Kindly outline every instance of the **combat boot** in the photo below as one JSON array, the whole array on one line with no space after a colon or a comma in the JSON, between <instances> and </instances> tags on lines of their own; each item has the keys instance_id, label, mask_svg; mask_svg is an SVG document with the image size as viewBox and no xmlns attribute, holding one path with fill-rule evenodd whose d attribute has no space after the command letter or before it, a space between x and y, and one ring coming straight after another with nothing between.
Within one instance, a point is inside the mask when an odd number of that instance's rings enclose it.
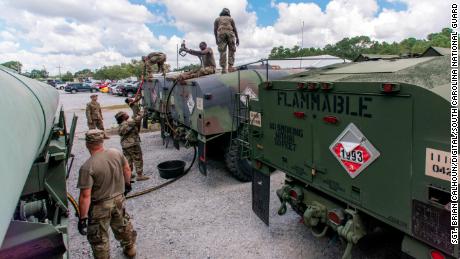
<instances>
[{"instance_id":1,"label":"combat boot","mask_svg":"<svg viewBox=\"0 0 460 259\"><path fill-rule=\"evenodd\" d=\"M134 258L136 255L136 245L134 244L129 246L123 249L123 253L129 258Z\"/></svg>"},{"instance_id":2,"label":"combat boot","mask_svg":"<svg viewBox=\"0 0 460 259\"><path fill-rule=\"evenodd\" d=\"M138 173L136 180L139 181L144 181L150 179L150 177L143 175L139 175Z\"/></svg>"}]
</instances>

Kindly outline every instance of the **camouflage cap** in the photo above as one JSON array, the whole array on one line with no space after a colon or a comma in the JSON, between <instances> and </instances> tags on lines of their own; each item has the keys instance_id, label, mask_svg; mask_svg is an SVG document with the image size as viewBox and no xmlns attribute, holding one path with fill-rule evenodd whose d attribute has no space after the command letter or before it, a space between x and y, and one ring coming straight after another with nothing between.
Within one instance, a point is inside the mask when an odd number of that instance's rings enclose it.
<instances>
[{"instance_id":1,"label":"camouflage cap","mask_svg":"<svg viewBox=\"0 0 460 259\"><path fill-rule=\"evenodd\" d=\"M97 129L93 129L88 131L87 131L85 135L85 139L87 143L98 143L103 142L104 136L105 136L104 131Z\"/></svg>"},{"instance_id":2,"label":"camouflage cap","mask_svg":"<svg viewBox=\"0 0 460 259\"><path fill-rule=\"evenodd\" d=\"M125 114L127 114L123 111L118 112L115 116L116 121L117 120L123 116Z\"/></svg>"}]
</instances>

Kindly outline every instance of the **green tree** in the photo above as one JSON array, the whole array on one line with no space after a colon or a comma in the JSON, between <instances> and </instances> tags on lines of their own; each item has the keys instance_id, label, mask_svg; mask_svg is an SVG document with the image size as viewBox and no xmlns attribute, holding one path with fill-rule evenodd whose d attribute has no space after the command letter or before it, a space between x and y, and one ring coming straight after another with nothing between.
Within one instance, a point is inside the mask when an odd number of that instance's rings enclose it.
<instances>
[{"instance_id":1,"label":"green tree","mask_svg":"<svg viewBox=\"0 0 460 259\"><path fill-rule=\"evenodd\" d=\"M64 75L63 74L61 79L65 82L73 81L74 80L74 76L71 72L67 71Z\"/></svg>"},{"instance_id":2,"label":"green tree","mask_svg":"<svg viewBox=\"0 0 460 259\"><path fill-rule=\"evenodd\" d=\"M18 72L19 73L21 73L22 69L22 65L23 66L21 62L17 61L10 61L0 64L2 65L9 68L14 70Z\"/></svg>"},{"instance_id":3,"label":"green tree","mask_svg":"<svg viewBox=\"0 0 460 259\"><path fill-rule=\"evenodd\" d=\"M94 75L94 73L89 69L85 69L78 71L72 76L79 79L83 79L91 77L95 76Z\"/></svg>"},{"instance_id":4,"label":"green tree","mask_svg":"<svg viewBox=\"0 0 460 259\"><path fill-rule=\"evenodd\" d=\"M39 70L37 69L33 69L30 73L30 77L36 79L42 78L43 79L48 77L48 72L44 69Z\"/></svg>"},{"instance_id":5,"label":"green tree","mask_svg":"<svg viewBox=\"0 0 460 259\"><path fill-rule=\"evenodd\" d=\"M189 71L193 70L198 69L200 68L200 64L189 64L191 65L187 65L179 68L174 69L174 71Z\"/></svg>"},{"instance_id":6,"label":"green tree","mask_svg":"<svg viewBox=\"0 0 460 259\"><path fill-rule=\"evenodd\" d=\"M350 38L345 38L333 44L328 44L321 48L300 48L295 45L292 49L281 46L272 48L272 49L269 55L270 58L283 58L318 55L327 54L343 58L352 59L356 58L360 53L377 54L391 54L396 55L412 53L421 53L431 46L449 48L450 46L450 34L452 30L448 28L444 28L441 32L429 34L426 39L417 39L412 37L405 39L400 42L394 42L390 43L386 42L380 42L371 40L368 36L358 36Z\"/></svg>"}]
</instances>

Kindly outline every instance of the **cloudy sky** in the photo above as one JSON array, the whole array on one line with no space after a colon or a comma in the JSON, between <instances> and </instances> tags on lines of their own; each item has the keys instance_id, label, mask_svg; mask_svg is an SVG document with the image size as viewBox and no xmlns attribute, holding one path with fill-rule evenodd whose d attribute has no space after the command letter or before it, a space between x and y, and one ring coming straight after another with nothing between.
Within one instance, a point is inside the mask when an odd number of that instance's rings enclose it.
<instances>
[{"instance_id":1,"label":"cloudy sky","mask_svg":"<svg viewBox=\"0 0 460 259\"><path fill-rule=\"evenodd\" d=\"M85 68L93 69L106 65L115 64L137 58L151 51L164 51L168 56L168 62L175 68L176 62L176 45L184 39L189 47L196 47L200 41L206 41L212 48L216 49L213 33L213 22L223 7L229 8L238 28L240 36L240 46L237 50L237 62L245 62L267 57L272 47L281 45L289 47L300 45L302 21L304 22L304 47L320 47L349 36L368 35L377 40L396 41L409 37L424 38L428 33L440 31L444 27L449 27L450 0L312 0L308 1L282 0L198 0L190 1L174 0L0 0L0 63L11 60L18 60L23 63L25 70L44 67L53 74L57 74L57 67L61 65L63 71L75 71ZM196 61L193 57L179 58L179 65L184 65Z\"/></svg>"}]
</instances>

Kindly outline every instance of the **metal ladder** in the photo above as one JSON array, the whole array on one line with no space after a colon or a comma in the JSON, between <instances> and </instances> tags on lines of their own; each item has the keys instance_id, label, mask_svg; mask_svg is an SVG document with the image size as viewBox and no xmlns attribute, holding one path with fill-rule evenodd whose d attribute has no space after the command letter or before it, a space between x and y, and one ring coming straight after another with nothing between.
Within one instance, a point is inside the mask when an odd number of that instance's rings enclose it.
<instances>
[{"instance_id":1,"label":"metal ladder","mask_svg":"<svg viewBox=\"0 0 460 259\"><path fill-rule=\"evenodd\" d=\"M236 129L231 133L231 138L232 144L237 146L238 153L241 159L249 158L250 154L249 131L250 126L249 105L250 96L246 94L240 92L235 94L235 99L233 113L232 125L232 129Z\"/></svg>"}]
</instances>

